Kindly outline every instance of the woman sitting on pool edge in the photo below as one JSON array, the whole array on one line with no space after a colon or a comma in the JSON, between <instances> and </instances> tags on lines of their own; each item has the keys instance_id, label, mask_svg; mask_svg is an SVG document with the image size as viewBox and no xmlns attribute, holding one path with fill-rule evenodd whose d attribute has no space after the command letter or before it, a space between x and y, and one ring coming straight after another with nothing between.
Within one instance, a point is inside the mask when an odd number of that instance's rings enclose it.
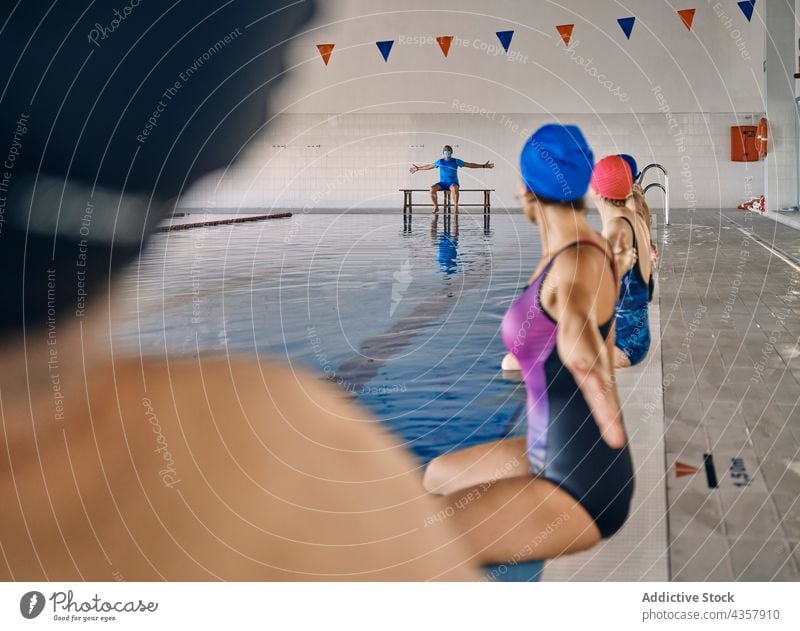
<instances>
[{"instance_id":1,"label":"woman sitting on pool edge","mask_svg":"<svg viewBox=\"0 0 800 631\"><path fill-rule=\"evenodd\" d=\"M614 361L616 369L638 365L647 355L650 345L650 337L648 305L652 295L651 284L651 260L649 256L641 256L639 246L650 242L650 235L642 217L628 206L632 191L632 173L628 163L623 157L614 155L603 158L595 166L590 186L593 198L602 219L604 236L611 241L624 244L625 249L632 248L635 257L625 259L617 258L619 272L622 276L621 287L616 313Z\"/></svg>"},{"instance_id":2,"label":"woman sitting on pool edge","mask_svg":"<svg viewBox=\"0 0 800 631\"><path fill-rule=\"evenodd\" d=\"M586 549L615 533L626 520L633 491L633 470L612 370L613 322L619 286L608 243L588 225L583 212L583 200L592 172L593 155L578 127L546 124L529 139L522 151L520 194L524 214L539 227L543 255L529 286L508 309L502 325L504 343L520 362L527 392L528 436L495 441L434 458L426 470L425 485L430 492L444 495L453 512L453 520L480 555L479 560L486 564L549 558ZM542 531L550 534L534 547L530 542Z\"/></svg>"}]
</instances>

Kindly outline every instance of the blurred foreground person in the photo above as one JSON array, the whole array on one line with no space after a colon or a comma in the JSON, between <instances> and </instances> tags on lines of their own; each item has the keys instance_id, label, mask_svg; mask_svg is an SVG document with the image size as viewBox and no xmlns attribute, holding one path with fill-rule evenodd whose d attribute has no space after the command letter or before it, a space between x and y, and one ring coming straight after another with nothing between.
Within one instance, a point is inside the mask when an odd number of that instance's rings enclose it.
<instances>
[{"instance_id":1,"label":"blurred foreground person","mask_svg":"<svg viewBox=\"0 0 800 631\"><path fill-rule=\"evenodd\" d=\"M603 223L603 233L610 242L622 245L618 249L634 256L616 258L621 278L621 289L616 311L614 362L616 368L623 368L637 365L645 359L649 351L651 339L648 306L653 294L652 267L647 251L643 257L640 251L642 244L650 243L650 233L641 216L628 206L632 193L632 169L623 157L617 155L605 157L595 165L591 183L591 193Z\"/></svg>"},{"instance_id":2,"label":"blurred foreground person","mask_svg":"<svg viewBox=\"0 0 800 631\"><path fill-rule=\"evenodd\" d=\"M423 491L414 461L365 413L326 385L276 364L238 357L179 359L118 357L110 344L117 271L138 256L154 223L164 216L169 201L209 170L227 167L267 119L268 93L282 76L286 45L313 14L313 3L237 2L132 3L125 7L103 0L84 8L72 3L21 3L4 7L0 45L4 59L0 148L7 151L0 187L0 248L5 294L0 313L0 577L4 580L156 580L475 579L465 544L451 534L447 521L430 519L443 508Z\"/></svg>"}]
</instances>

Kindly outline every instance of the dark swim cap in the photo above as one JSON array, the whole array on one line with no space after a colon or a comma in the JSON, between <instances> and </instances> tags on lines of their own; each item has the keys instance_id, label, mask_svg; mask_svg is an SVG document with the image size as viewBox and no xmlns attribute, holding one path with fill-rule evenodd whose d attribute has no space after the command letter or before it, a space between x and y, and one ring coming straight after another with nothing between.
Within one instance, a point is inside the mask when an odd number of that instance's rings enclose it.
<instances>
[{"instance_id":1,"label":"dark swim cap","mask_svg":"<svg viewBox=\"0 0 800 631\"><path fill-rule=\"evenodd\" d=\"M631 155L627 154L616 154L620 157L627 163L631 170L632 177L633 181L636 181L639 175L638 166L636 160Z\"/></svg>"},{"instance_id":2,"label":"dark swim cap","mask_svg":"<svg viewBox=\"0 0 800 631\"><path fill-rule=\"evenodd\" d=\"M556 201L569 202L580 199L586 194L592 173L593 163L593 154L583 134L577 126L569 125L547 124L538 129L526 142L520 155L520 168L522 177L529 191Z\"/></svg>"}]
</instances>

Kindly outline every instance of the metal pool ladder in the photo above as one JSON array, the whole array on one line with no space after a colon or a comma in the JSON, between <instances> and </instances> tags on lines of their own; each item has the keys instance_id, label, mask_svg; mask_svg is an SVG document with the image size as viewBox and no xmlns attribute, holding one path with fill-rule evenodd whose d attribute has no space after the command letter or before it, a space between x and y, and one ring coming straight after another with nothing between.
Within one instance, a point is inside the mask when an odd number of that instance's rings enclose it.
<instances>
[{"instance_id":1,"label":"metal pool ladder","mask_svg":"<svg viewBox=\"0 0 800 631\"><path fill-rule=\"evenodd\" d=\"M637 181L641 185L648 170L655 168L661 171L664 176L664 183L663 185L657 182L652 182L642 189L645 196L650 188L659 188L664 192L665 198L664 206L665 218L665 224L669 226L669 212L670 208L669 203L669 182L667 170L661 165L657 163L652 163L643 168Z\"/></svg>"}]
</instances>

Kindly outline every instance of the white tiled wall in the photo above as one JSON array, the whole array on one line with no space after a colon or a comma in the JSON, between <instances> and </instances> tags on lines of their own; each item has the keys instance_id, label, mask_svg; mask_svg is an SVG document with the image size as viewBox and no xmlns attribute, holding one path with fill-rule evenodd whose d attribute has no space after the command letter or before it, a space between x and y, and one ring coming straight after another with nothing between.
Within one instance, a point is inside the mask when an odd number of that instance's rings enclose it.
<instances>
[{"instance_id":1,"label":"white tiled wall","mask_svg":"<svg viewBox=\"0 0 800 631\"><path fill-rule=\"evenodd\" d=\"M730 125L756 123L758 115L738 113L675 113L671 122L665 113L633 114L577 114L556 118L550 115L496 114L479 115L459 114L282 114L252 146L240 164L220 178L217 174L199 183L182 198L181 206L191 207L284 209L351 208L401 208L402 202L398 187L424 188L438 180L436 171L408 174L409 163L427 163L439 158L442 144L453 144L456 156L471 162L494 161L495 170L461 170L462 188L496 188L493 204L497 208L517 206L514 195L519 151L526 137L539 125L555 120L581 126L598 158L606 154L624 152L633 154L642 166L653 161L665 165L671 176L671 203L673 207L714 208L735 206L747 197L764 192L763 163L735 163L730 161ZM655 208L663 206L661 193L655 190L648 199Z\"/></svg>"},{"instance_id":2,"label":"white tiled wall","mask_svg":"<svg viewBox=\"0 0 800 631\"><path fill-rule=\"evenodd\" d=\"M768 3L766 14L769 36L766 42L766 108L770 126L769 151L766 160L766 192L767 209L774 210L797 204L798 182L798 151L796 126L797 108L794 98L796 81L793 76L796 62L795 46L795 19L794 6L787 3Z\"/></svg>"}]
</instances>

